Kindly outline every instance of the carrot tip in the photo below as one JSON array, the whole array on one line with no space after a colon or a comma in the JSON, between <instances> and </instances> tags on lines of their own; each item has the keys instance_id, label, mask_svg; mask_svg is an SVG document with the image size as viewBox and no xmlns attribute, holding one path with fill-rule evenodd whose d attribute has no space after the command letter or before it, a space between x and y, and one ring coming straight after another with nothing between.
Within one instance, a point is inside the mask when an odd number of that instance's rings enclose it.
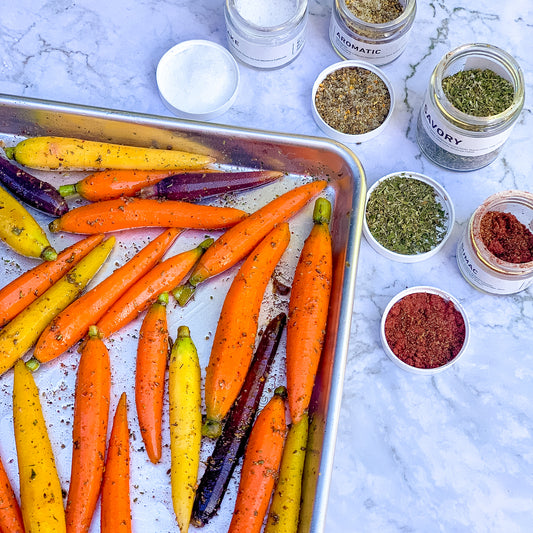
<instances>
[{"instance_id":1,"label":"carrot tip","mask_svg":"<svg viewBox=\"0 0 533 533\"><path fill-rule=\"evenodd\" d=\"M219 437L222 431L222 425L220 421L216 420L209 419L202 425L202 435L214 439Z\"/></svg>"},{"instance_id":2,"label":"carrot tip","mask_svg":"<svg viewBox=\"0 0 533 533\"><path fill-rule=\"evenodd\" d=\"M41 254L42 259L46 261L55 261L57 258L57 253L53 247L49 246L47 246L43 251Z\"/></svg>"},{"instance_id":3,"label":"carrot tip","mask_svg":"<svg viewBox=\"0 0 533 533\"><path fill-rule=\"evenodd\" d=\"M186 283L175 288L172 293L175 298L180 306L183 307L190 301L194 294L196 290L194 286L189 283Z\"/></svg>"}]
</instances>

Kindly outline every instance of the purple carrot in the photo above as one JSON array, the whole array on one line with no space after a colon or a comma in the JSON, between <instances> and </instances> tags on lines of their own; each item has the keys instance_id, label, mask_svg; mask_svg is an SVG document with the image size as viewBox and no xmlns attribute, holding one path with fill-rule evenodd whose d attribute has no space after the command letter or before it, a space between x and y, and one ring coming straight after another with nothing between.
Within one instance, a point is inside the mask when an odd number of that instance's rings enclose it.
<instances>
[{"instance_id":1,"label":"purple carrot","mask_svg":"<svg viewBox=\"0 0 533 533\"><path fill-rule=\"evenodd\" d=\"M205 198L226 193L239 191L258 187L273 182L282 176L283 172L269 171L244 171L242 172L218 172L206 173L198 172L177 174L166 178L155 184L144 187L137 195L143 198L164 198L170 200L196 201Z\"/></svg>"},{"instance_id":2,"label":"purple carrot","mask_svg":"<svg viewBox=\"0 0 533 533\"><path fill-rule=\"evenodd\" d=\"M229 413L222 432L216 443L213 453L207 462L207 466L197 490L192 513L191 523L197 527L205 525L218 510L227 487L238 461L243 455L255 415L257 411L263 390L275 356L286 321L285 313L280 313L269 322L260 340L253 360L244 382L239 396L233 405Z\"/></svg>"},{"instance_id":3,"label":"purple carrot","mask_svg":"<svg viewBox=\"0 0 533 533\"><path fill-rule=\"evenodd\" d=\"M53 216L60 216L66 213L69 209L67 202L52 185L43 181L36 177L29 174L4 158L0 156L0 181L16 196L27 204L41 211Z\"/></svg>"}]
</instances>

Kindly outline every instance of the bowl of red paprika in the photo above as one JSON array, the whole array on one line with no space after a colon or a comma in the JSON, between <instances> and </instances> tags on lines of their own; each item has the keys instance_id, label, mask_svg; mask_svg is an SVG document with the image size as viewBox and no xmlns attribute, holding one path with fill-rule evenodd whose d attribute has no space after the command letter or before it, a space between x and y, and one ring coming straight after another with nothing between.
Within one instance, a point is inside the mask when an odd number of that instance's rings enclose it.
<instances>
[{"instance_id":1,"label":"bowl of red paprika","mask_svg":"<svg viewBox=\"0 0 533 533\"><path fill-rule=\"evenodd\" d=\"M468 344L470 331L468 318L463 307L452 295L438 288L427 286L416 286L398 293L388 304L381 319L381 337L383 348L391 360L401 368L415 374L434 374L450 368L462 357Z\"/></svg>"}]
</instances>

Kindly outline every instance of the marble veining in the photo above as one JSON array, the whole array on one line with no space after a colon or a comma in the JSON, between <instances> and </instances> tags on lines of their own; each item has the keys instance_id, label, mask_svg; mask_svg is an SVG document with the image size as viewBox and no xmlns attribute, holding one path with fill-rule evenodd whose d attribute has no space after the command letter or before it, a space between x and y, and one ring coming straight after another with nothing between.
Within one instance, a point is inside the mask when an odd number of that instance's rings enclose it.
<instances>
[{"instance_id":1,"label":"marble veining","mask_svg":"<svg viewBox=\"0 0 533 533\"><path fill-rule=\"evenodd\" d=\"M466 284L455 263L455 245L473 210L491 193L508 189L531 190L533 120L531 111L533 59L531 55L533 4L526 0L509 2L442 0L419 3L410 43L402 56L383 68L393 83L398 102L389 128L374 141L351 147L363 164L369 185L391 171L412 170L433 176L447 189L455 204L457 221L451 240L436 257L415 265L396 264L378 256L362 239L348 361L326 525L326 532L383 533L528 533L533 529L533 289L504 298L481 293ZM3 0L0 15L0 93L171 116L158 95L155 79L156 64L167 49L185 39L204 38L226 45L222 0L143 0L138 2L93 0ZM416 119L432 69L445 53L468 42L488 42L509 51L521 65L526 79L526 105L500 157L487 168L467 173L454 173L435 166L420 154L416 141ZM462 361L447 372L428 378L411 375L392 365L381 348L379 337L380 316L391 296L412 285L434 285L453 293L464 304L471 322L471 343ZM321 135L311 116L311 87L320 70L339 59L329 43L328 31L331 1L310 0L307 41L301 55L287 67L265 73L240 64L241 83L235 105L216 122L238 126L308 135ZM13 437L9 419L0 419L0 453ZM145 515L136 523L136 530L156 531ZM156 502L148 515L163 516L169 509ZM15 464L7 465L10 472L16 472Z\"/></svg>"}]
</instances>

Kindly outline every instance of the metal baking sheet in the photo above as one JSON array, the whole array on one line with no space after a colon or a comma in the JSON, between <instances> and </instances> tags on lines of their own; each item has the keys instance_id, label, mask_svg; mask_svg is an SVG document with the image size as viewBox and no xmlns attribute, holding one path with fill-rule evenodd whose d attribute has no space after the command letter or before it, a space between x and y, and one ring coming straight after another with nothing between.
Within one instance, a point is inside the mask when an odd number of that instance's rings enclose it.
<instances>
[{"instance_id":1,"label":"metal baking sheet","mask_svg":"<svg viewBox=\"0 0 533 533\"><path fill-rule=\"evenodd\" d=\"M214 155L220 168L254 169L261 168L284 171L285 175L279 182L253 191L225 196L214 202L242 208L250 212L286 190L314 178L328 179L329 183L325 193L334 205L331 227L334 252L334 275L326 341L312 398L310 439L304 486L302 518L308 531L323 532L338 423L354 298L356 273L366 187L363 168L354 153L342 145L325 139L267 132L112 110L0 95L0 140L9 146L28 136L58 135L144 146L179 149ZM134 398L134 378L136 347L142 316L107 340L112 366L112 398L110 412L112 417L121 392L125 391L128 397L131 451L131 494L134 531L178 532L172 508L169 476L170 460L168 421L168 407L165 403L162 459L158 465L151 465L144 450L136 417ZM76 347L41 368L35 374L63 488L68 493L72 440L71 435L76 371L79 354ZM180 309L172 299L168 307L169 329L173 338L179 325L188 325L197 348L204 377L217 320L227 290L238 266L200 286L194 301ZM12 388L13 370L0 377L0 454L18 495L18 477L12 418ZM151 228L116 232L117 244L111 256L89 286L94 286L162 230ZM291 242L276 271L277 276L289 283L303 242L311 227L312 203L290 220ZM2 286L37 264L37 260L22 258L0 242ZM219 512L203 529L206 533L226 531L231 519L239 475L238 467ZM269 287L266 292L260 319L260 329L270 317L287 309L288 297L279 295ZM277 354L275 367L266 386L262 404L268 400L276 386L284 384L284 339ZM167 256L195 246L206 236L204 232L187 231L177 239ZM54 185L75 182L86 174L77 172L33 172ZM51 234L50 241L60 251L82 237L68 234ZM203 438L200 476L214 444ZM32 210L37 219L45 228L51 218ZM90 532L99 531L99 511L97 507ZM68 201L73 206L83 203L78 197ZM206 232L216 238L221 232Z\"/></svg>"}]
</instances>

